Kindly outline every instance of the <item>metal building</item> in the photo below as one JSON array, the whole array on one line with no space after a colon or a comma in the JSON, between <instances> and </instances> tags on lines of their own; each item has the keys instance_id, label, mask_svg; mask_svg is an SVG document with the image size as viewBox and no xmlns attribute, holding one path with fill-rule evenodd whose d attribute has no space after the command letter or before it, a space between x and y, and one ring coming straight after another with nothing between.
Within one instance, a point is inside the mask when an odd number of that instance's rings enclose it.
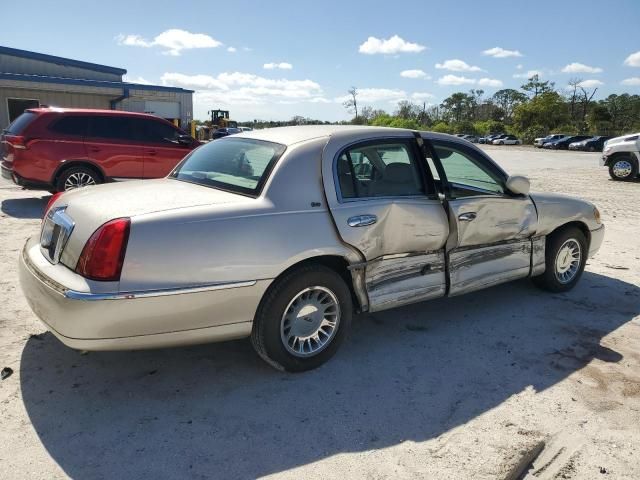
<instances>
[{"instance_id":1,"label":"metal building","mask_svg":"<svg viewBox=\"0 0 640 480\"><path fill-rule=\"evenodd\" d=\"M188 129L193 116L193 91L180 88L124 82L125 69L101 65L44 54L0 46L0 129L4 128L27 108L32 108L45 105L55 107L112 109L150 113L177 122L183 129Z\"/></svg>"}]
</instances>

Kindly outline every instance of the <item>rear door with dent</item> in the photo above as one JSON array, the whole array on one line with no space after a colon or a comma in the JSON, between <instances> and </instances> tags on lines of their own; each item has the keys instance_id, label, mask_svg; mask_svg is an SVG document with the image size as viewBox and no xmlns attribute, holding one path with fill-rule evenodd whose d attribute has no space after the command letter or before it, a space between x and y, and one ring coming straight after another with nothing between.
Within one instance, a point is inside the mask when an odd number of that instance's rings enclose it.
<instances>
[{"instance_id":1,"label":"rear door with dent","mask_svg":"<svg viewBox=\"0 0 640 480\"><path fill-rule=\"evenodd\" d=\"M323 179L328 202L336 227L343 241L358 249L365 261L358 268L363 269L369 302L369 311L375 311L442 296L446 291L444 248L449 232L447 216L413 138L409 132L403 131L401 135L373 138L363 138L349 142L339 135L330 139L323 153Z\"/></svg>"}]
</instances>

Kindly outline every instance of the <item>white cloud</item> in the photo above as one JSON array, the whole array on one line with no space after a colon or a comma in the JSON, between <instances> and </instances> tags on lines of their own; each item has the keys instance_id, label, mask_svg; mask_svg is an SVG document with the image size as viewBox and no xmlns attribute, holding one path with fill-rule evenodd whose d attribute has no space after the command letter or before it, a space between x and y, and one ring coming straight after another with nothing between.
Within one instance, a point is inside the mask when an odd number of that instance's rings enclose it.
<instances>
[{"instance_id":1,"label":"white cloud","mask_svg":"<svg viewBox=\"0 0 640 480\"><path fill-rule=\"evenodd\" d=\"M601 81L596 79L590 79L582 81L577 85L584 88L593 88L598 87L603 85L605 84Z\"/></svg>"},{"instance_id":2,"label":"white cloud","mask_svg":"<svg viewBox=\"0 0 640 480\"><path fill-rule=\"evenodd\" d=\"M365 54L373 55L374 54L382 54L391 55L401 53L415 53L420 52L426 49L425 46L415 43L407 42L396 34L388 39L381 39L371 36L363 43L359 47L359 52Z\"/></svg>"},{"instance_id":3,"label":"white cloud","mask_svg":"<svg viewBox=\"0 0 640 480\"><path fill-rule=\"evenodd\" d=\"M294 67L289 63L285 62L277 63L271 62L273 63L265 63L263 66L264 69L272 70L275 69L290 70Z\"/></svg>"},{"instance_id":4,"label":"white cloud","mask_svg":"<svg viewBox=\"0 0 640 480\"><path fill-rule=\"evenodd\" d=\"M640 86L640 77L631 77L633 78L628 78L621 81L622 86L623 85L630 86Z\"/></svg>"},{"instance_id":5,"label":"white cloud","mask_svg":"<svg viewBox=\"0 0 640 480\"><path fill-rule=\"evenodd\" d=\"M457 86L467 84L476 84L476 79L468 78L463 76L459 76L448 74L438 79L437 82L440 85L453 85Z\"/></svg>"},{"instance_id":6,"label":"white cloud","mask_svg":"<svg viewBox=\"0 0 640 480\"><path fill-rule=\"evenodd\" d=\"M161 80L163 85L177 86L196 90L196 101L214 102L222 105L245 104L259 104L271 101L309 101L315 103L327 103L322 98L322 89L318 83L308 79L303 80L269 79L252 74L237 72L224 72L214 76L201 74L197 75L189 75L173 72L168 72L162 75Z\"/></svg>"},{"instance_id":7,"label":"white cloud","mask_svg":"<svg viewBox=\"0 0 640 480\"><path fill-rule=\"evenodd\" d=\"M436 63L435 68L439 69L443 69L458 72L476 72L483 71L480 67L476 66L472 66L461 60L457 59L450 59L452 60L447 60L443 63Z\"/></svg>"},{"instance_id":8,"label":"white cloud","mask_svg":"<svg viewBox=\"0 0 640 480\"><path fill-rule=\"evenodd\" d=\"M565 66L561 71L564 73L600 73L603 71L602 68L589 66L578 62L574 62Z\"/></svg>"},{"instance_id":9,"label":"white cloud","mask_svg":"<svg viewBox=\"0 0 640 480\"><path fill-rule=\"evenodd\" d=\"M537 75L541 78L543 76L543 72L539 70L529 70L529 71L522 73L518 73L513 75L513 78L521 78L526 79L530 78L535 75Z\"/></svg>"},{"instance_id":10,"label":"white cloud","mask_svg":"<svg viewBox=\"0 0 640 480\"><path fill-rule=\"evenodd\" d=\"M524 68L522 64L518 64L516 67L516 69L521 70Z\"/></svg>"},{"instance_id":11,"label":"white cloud","mask_svg":"<svg viewBox=\"0 0 640 480\"><path fill-rule=\"evenodd\" d=\"M416 79L421 78L430 78L423 70L417 69L412 69L408 70L405 70L400 73L400 76L406 78Z\"/></svg>"},{"instance_id":12,"label":"white cloud","mask_svg":"<svg viewBox=\"0 0 640 480\"><path fill-rule=\"evenodd\" d=\"M407 94L404 90L380 88L361 88L357 90L358 94L357 100L363 103L373 103L386 101L395 102L406 98ZM350 94L349 95L341 96L334 99L336 102L341 103L351 98Z\"/></svg>"},{"instance_id":13,"label":"white cloud","mask_svg":"<svg viewBox=\"0 0 640 480\"><path fill-rule=\"evenodd\" d=\"M152 82L140 76L136 77L131 77L127 75L123 75L123 81L125 82L139 84L150 85L153 83Z\"/></svg>"},{"instance_id":14,"label":"white cloud","mask_svg":"<svg viewBox=\"0 0 640 480\"><path fill-rule=\"evenodd\" d=\"M503 82L501 80L488 78L482 78L477 81L479 86L481 86L493 88L499 88L503 86Z\"/></svg>"},{"instance_id":15,"label":"white cloud","mask_svg":"<svg viewBox=\"0 0 640 480\"><path fill-rule=\"evenodd\" d=\"M168 29L158 35L151 41L145 39L139 35L134 34L130 35L119 35L115 38L119 45L143 47L148 48L158 46L165 49L164 54L175 56L179 56L183 50L202 48L216 48L223 44L206 34L198 33L193 33L179 29Z\"/></svg>"},{"instance_id":16,"label":"white cloud","mask_svg":"<svg viewBox=\"0 0 640 480\"><path fill-rule=\"evenodd\" d=\"M485 50L481 53L484 55L491 56L495 58L520 57L524 56L517 50L509 50L499 47L493 47L493 48Z\"/></svg>"},{"instance_id":17,"label":"white cloud","mask_svg":"<svg viewBox=\"0 0 640 480\"><path fill-rule=\"evenodd\" d=\"M625 65L635 67L640 67L640 51L639 51L629 55L625 60L624 63Z\"/></svg>"},{"instance_id":18,"label":"white cloud","mask_svg":"<svg viewBox=\"0 0 640 480\"><path fill-rule=\"evenodd\" d=\"M227 52L233 53L237 52L237 48L231 46L227 48Z\"/></svg>"},{"instance_id":19,"label":"white cloud","mask_svg":"<svg viewBox=\"0 0 640 480\"><path fill-rule=\"evenodd\" d=\"M414 92L411 96L412 99L418 101L423 101L429 99L434 98L434 95L430 93L424 92Z\"/></svg>"}]
</instances>

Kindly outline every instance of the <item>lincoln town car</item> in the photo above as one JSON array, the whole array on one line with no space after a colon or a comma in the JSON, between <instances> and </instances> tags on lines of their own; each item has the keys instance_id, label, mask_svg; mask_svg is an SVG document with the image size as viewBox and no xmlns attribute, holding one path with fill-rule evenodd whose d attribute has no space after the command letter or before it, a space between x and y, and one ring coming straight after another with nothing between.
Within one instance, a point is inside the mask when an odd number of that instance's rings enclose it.
<instances>
[{"instance_id":1,"label":"lincoln town car","mask_svg":"<svg viewBox=\"0 0 640 480\"><path fill-rule=\"evenodd\" d=\"M509 174L472 143L449 135L400 129L351 126L299 126L245 132L208 143L190 152L166 178L85 187L54 195L45 210L40 234L28 239L20 257L20 281L29 305L55 336L71 348L83 350L122 350L187 345L248 337L260 356L274 367L288 371L304 371L325 363L344 341L355 313L374 312L441 297L452 297L529 276L537 286L552 292L566 292L578 283L588 257L597 253L605 232L597 208L589 202L557 194L531 193L527 177Z\"/></svg>"}]
</instances>

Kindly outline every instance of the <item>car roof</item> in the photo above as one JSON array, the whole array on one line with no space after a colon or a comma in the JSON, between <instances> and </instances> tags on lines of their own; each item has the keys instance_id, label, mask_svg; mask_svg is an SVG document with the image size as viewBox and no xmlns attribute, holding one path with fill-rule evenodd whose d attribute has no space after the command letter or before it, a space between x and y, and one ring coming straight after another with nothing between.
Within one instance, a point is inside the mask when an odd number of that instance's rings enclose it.
<instances>
[{"instance_id":1,"label":"car roof","mask_svg":"<svg viewBox=\"0 0 640 480\"><path fill-rule=\"evenodd\" d=\"M49 113L60 113L83 114L96 114L101 115L124 116L136 116L150 118L148 117L157 118L161 118L154 115L146 113L142 113L119 110L97 109L68 108L50 107L40 107L38 108L32 108L25 110L27 111L40 114Z\"/></svg>"},{"instance_id":2,"label":"car roof","mask_svg":"<svg viewBox=\"0 0 640 480\"><path fill-rule=\"evenodd\" d=\"M295 126L270 128L239 133L234 137L246 138L250 138L282 144L287 146L320 138L333 136L339 134L343 137L348 137L352 136L356 139L366 134L374 134L384 137L385 133L391 136L397 136L399 132L406 132L409 134L415 130L386 127L380 127L349 125L309 125L307 126ZM421 135L425 138L447 140L460 142L461 138L454 135L432 132L420 131Z\"/></svg>"}]
</instances>

